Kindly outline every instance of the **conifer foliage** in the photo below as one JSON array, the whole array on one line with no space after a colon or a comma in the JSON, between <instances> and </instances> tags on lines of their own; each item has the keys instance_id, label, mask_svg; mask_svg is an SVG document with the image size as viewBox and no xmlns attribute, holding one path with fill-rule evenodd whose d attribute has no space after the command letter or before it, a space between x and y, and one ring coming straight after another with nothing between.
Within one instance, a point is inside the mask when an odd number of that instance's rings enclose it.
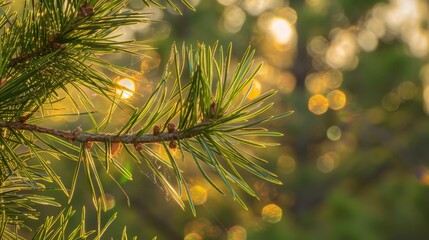
<instances>
[{"instance_id":1,"label":"conifer foliage","mask_svg":"<svg viewBox=\"0 0 429 240\"><path fill-rule=\"evenodd\" d=\"M109 174L112 168L128 179L132 179L132 175L112 153L119 145L124 147L120 154L127 154L130 160L150 170L157 179L179 205L184 208L183 196L187 196L190 209L195 215L195 208L190 195L183 164L194 164L208 182L221 193L229 192L233 198L245 207L237 191L237 187L256 197L255 193L239 173L245 171L272 183L281 184L274 174L260 166L266 161L248 151L249 147L265 147L277 144L261 142L255 138L282 136L259 126L264 123L288 115L268 116L264 113L274 104L266 102L276 91L269 91L252 100L247 99L253 79L261 66L253 66L254 51L249 48L235 67L231 66L231 45L226 47L215 45L180 46L172 45L170 56L161 78L153 80L154 90L142 106L133 106L118 97L116 90L122 88L111 78L112 74L133 79L134 70L108 62L102 55L125 53L140 57L149 47L140 42L117 40L114 31L123 26L150 22L150 15L140 12L133 12L125 8L128 0L26 0L22 12L11 12L12 1L0 0L0 172L0 235L2 239L20 239L20 229L25 228L27 221L42 218L44 223L34 230L34 239L49 239L68 238L72 239L101 238L106 229L115 218L115 213L103 227L99 222L97 230L86 230L85 225L85 207L80 212L82 223L70 229L66 228L68 221L76 213L70 204L75 191L87 191L76 187L77 179L84 179L88 181L95 209L100 213L106 210L106 199L100 173ZM80 98L85 107L81 114L89 114L96 126L91 129L55 129L42 124L47 119L46 108L64 99L60 92L73 101ZM110 111L101 122L96 122L92 116L98 114L89 97L88 93L101 95L111 102ZM111 133L105 131L113 114L118 107L132 108L132 113L117 132ZM56 172L52 166L62 161L74 161L75 167L73 179L64 179L61 172ZM195 10L186 0L178 2L168 0L164 3L142 0L149 6L164 7L168 5L180 13L183 6ZM69 198L69 204L62 204L44 194L48 190L48 186L54 186ZM49 205L64 208L56 217L44 216L37 212L37 205ZM155 165L155 161L172 173L173 179L167 178ZM167 160L154 150L154 145L162 147L167 156ZM225 186L216 185L213 177L219 177ZM80 96L68 94L73 87ZM124 227L123 239L127 238ZM180 153L173 156L172 151Z\"/></svg>"}]
</instances>

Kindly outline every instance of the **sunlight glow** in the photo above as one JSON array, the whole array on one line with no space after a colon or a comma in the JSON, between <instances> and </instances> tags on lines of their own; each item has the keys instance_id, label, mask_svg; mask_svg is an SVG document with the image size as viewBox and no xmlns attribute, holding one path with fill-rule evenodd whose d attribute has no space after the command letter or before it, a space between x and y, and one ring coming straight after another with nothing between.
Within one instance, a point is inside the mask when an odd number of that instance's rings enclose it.
<instances>
[{"instance_id":1,"label":"sunlight glow","mask_svg":"<svg viewBox=\"0 0 429 240\"><path fill-rule=\"evenodd\" d=\"M262 210L262 219L264 222L273 224L278 222L281 220L282 216L283 213L281 208L278 205L274 204L267 204Z\"/></svg>"},{"instance_id":2,"label":"sunlight glow","mask_svg":"<svg viewBox=\"0 0 429 240\"><path fill-rule=\"evenodd\" d=\"M345 30L339 30L335 29L331 31L335 34L330 46L327 48L326 55L326 61L332 68L337 69L353 69L357 66L358 60L356 53L358 51L357 44L355 36L352 32Z\"/></svg>"},{"instance_id":3,"label":"sunlight glow","mask_svg":"<svg viewBox=\"0 0 429 240\"><path fill-rule=\"evenodd\" d=\"M117 88L116 90L116 94L120 96L123 99L130 99L128 98L132 97L133 93L135 90L135 83L131 79L125 78L123 78L118 81L116 83L124 88Z\"/></svg>"},{"instance_id":4,"label":"sunlight glow","mask_svg":"<svg viewBox=\"0 0 429 240\"><path fill-rule=\"evenodd\" d=\"M252 100L260 96L262 90L262 86L260 82L256 79L251 82L251 88L247 96L248 101L249 100ZM245 93L250 89L248 88L244 88Z\"/></svg>"},{"instance_id":5,"label":"sunlight glow","mask_svg":"<svg viewBox=\"0 0 429 240\"><path fill-rule=\"evenodd\" d=\"M269 28L270 32L273 37L275 41L281 44L286 44L290 42L292 38L294 33L293 28L289 22L286 19L278 17L274 17L271 21Z\"/></svg>"}]
</instances>

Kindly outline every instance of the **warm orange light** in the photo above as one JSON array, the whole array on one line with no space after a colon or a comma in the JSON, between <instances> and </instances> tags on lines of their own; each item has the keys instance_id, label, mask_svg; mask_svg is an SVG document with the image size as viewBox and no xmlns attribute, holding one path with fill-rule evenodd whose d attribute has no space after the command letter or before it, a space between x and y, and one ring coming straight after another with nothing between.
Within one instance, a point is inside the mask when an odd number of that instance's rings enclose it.
<instances>
[{"instance_id":1,"label":"warm orange light","mask_svg":"<svg viewBox=\"0 0 429 240\"><path fill-rule=\"evenodd\" d=\"M241 226L237 225L232 227L228 230L228 240L243 240L247 239L247 231Z\"/></svg>"},{"instance_id":2,"label":"warm orange light","mask_svg":"<svg viewBox=\"0 0 429 240\"><path fill-rule=\"evenodd\" d=\"M123 88L117 88L116 90L116 94L118 94L122 99L126 99L130 98L135 90L135 83L131 79L125 78L123 78L118 81L117 80L117 84L121 86Z\"/></svg>"},{"instance_id":3,"label":"warm orange light","mask_svg":"<svg viewBox=\"0 0 429 240\"><path fill-rule=\"evenodd\" d=\"M251 88L247 96L248 101L249 100L252 100L260 96L262 89L262 87L259 81L258 80L254 80L251 84ZM245 88L244 91L248 91L249 88Z\"/></svg>"},{"instance_id":4,"label":"warm orange light","mask_svg":"<svg viewBox=\"0 0 429 240\"><path fill-rule=\"evenodd\" d=\"M328 100L326 97L321 94L316 94L311 97L308 102L308 109L313 113L317 115L320 115L326 112L328 108L329 105Z\"/></svg>"},{"instance_id":5,"label":"warm orange light","mask_svg":"<svg viewBox=\"0 0 429 240\"><path fill-rule=\"evenodd\" d=\"M282 216L282 210L278 205L274 204L267 204L262 210L262 217L263 221L269 223L273 224L278 222L281 220Z\"/></svg>"},{"instance_id":6,"label":"warm orange light","mask_svg":"<svg viewBox=\"0 0 429 240\"><path fill-rule=\"evenodd\" d=\"M328 104L329 102L329 108L334 109L332 110L337 110L341 109L345 106L347 101L345 93L340 90L333 90L327 94Z\"/></svg>"},{"instance_id":7,"label":"warm orange light","mask_svg":"<svg viewBox=\"0 0 429 240\"><path fill-rule=\"evenodd\" d=\"M207 190L203 187L199 185L194 185L190 190L190 194L194 205L200 205L204 204L207 200L208 195Z\"/></svg>"}]
</instances>

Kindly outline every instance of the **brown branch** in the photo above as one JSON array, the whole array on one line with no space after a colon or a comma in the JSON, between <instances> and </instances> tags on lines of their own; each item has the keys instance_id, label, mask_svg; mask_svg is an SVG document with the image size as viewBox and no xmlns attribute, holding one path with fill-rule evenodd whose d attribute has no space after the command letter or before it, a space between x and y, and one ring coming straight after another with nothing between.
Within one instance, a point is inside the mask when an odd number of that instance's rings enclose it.
<instances>
[{"instance_id":1,"label":"brown branch","mask_svg":"<svg viewBox=\"0 0 429 240\"><path fill-rule=\"evenodd\" d=\"M138 137L136 133L130 134L119 135L108 133L90 133L82 132L80 128L79 128L74 131L67 131L44 127L23 122L0 122L0 128L7 128L17 130L25 130L52 135L72 142L74 141L83 143L90 142L104 142L109 139L112 142L120 142L124 144L152 143L190 138L200 135L207 128L208 124L204 122L192 128L192 130L175 131L156 134L144 134Z\"/></svg>"}]
</instances>

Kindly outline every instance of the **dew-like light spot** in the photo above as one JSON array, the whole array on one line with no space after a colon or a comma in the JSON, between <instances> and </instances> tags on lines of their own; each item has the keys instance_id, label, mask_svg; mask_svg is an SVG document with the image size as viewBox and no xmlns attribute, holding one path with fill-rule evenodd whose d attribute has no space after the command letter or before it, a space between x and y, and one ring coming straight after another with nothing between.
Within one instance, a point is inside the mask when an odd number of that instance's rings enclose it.
<instances>
[{"instance_id":1,"label":"dew-like light spot","mask_svg":"<svg viewBox=\"0 0 429 240\"><path fill-rule=\"evenodd\" d=\"M313 113L317 115L320 115L326 112L328 108L329 105L328 100L326 97L321 94L316 94L311 97L308 102L308 109Z\"/></svg>"},{"instance_id":2,"label":"dew-like light spot","mask_svg":"<svg viewBox=\"0 0 429 240\"><path fill-rule=\"evenodd\" d=\"M328 139L330 139L332 141L336 141L340 139L342 134L342 133L341 129L337 126L332 126L330 127L329 127L327 131L327 135Z\"/></svg>"},{"instance_id":3,"label":"dew-like light spot","mask_svg":"<svg viewBox=\"0 0 429 240\"><path fill-rule=\"evenodd\" d=\"M191 187L190 192L191 197L194 204L195 205L200 205L204 204L207 200L208 196L207 190L203 187L199 185L194 185L196 186Z\"/></svg>"},{"instance_id":4,"label":"dew-like light spot","mask_svg":"<svg viewBox=\"0 0 429 240\"><path fill-rule=\"evenodd\" d=\"M345 106L347 101L345 93L340 90L333 90L327 94L328 104L329 102L329 108L334 109L332 110L337 110L341 109Z\"/></svg>"},{"instance_id":5,"label":"dew-like light spot","mask_svg":"<svg viewBox=\"0 0 429 240\"><path fill-rule=\"evenodd\" d=\"M262 210L262 220L265 222L273 224L278 222L281 220L282 216L283 213L281 208L278 205L274 204L267 204Z\"/></svg>"},{"instance_id":6,"label":"dew-like light spot","mask_svg":"<svg viewBox=\"0 0 429 240\"><path fill-rule=\"evenodd\" d=\"M247 238L247 233L246 229L245 229L241 226L236 225L236 226L231 227L228 231L227 236L229 237L226 239L231 240L246 240Z\"/></svg>"},{"instance_id":7,"label":"dew-like light spot","mask_svg":"<svg viewBox=\"0 0 429 240\"><path fill-rule=\"evenodd\" d=\"M116 83L122 87L116 89L116 94L120 96L122 99L126 99L130 98L135 90L135 83L131 79L125 78L123 78L118 81Z\"/></svg>"}]
</instances>

